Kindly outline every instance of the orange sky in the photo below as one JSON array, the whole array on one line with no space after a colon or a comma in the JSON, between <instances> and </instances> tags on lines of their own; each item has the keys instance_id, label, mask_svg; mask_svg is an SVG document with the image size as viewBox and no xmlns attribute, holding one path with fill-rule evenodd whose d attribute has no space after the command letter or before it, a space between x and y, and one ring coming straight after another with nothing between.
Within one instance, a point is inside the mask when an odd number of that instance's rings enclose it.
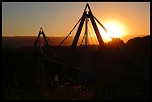
<instances>
[{"instance_id":1,"label":"orange sky","mask_svg":"<svg viewBox=\"0 0 152 102\"><path fill-rule=\"evenodd\" d=\"M150 35L150 2L32 2L2 2L2 36L37 36L40 28L41 26L44 30L46 35L49 36L67 36L68 34L80 18L87 3L89 3L89 4L94 16L106 27L106 25L112 22L116 24L116 26L119 26L122 31L122 35Z\"/></svg>"}]
</instances>

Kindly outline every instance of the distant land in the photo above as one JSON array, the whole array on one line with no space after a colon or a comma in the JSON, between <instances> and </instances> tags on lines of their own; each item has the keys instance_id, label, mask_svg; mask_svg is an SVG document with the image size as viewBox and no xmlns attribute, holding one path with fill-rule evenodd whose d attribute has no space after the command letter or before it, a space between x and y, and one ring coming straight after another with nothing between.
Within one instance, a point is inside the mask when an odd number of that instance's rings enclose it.
<instances>
[{"instance_id":1,"label":"distant land","mask_svg":"<svg viewBox=\"0 0 152 102\"><path fill-rule=\"evenodd\" d=\"M11 48L18 48L26 46L33 46L34 43L37 37L38 36L15 36L11 37L7 36L2 36L2 46L9 46ZM133 38L139 37L143 37L148 35L124 35L126 36L122 36L120 39L124 41L125 44L128 40L129 40ZM62 40L66 37L64 36L60 37L48 37L48 39L54 43L56 45L60 44Z\"/></svg>"}]
</instances>

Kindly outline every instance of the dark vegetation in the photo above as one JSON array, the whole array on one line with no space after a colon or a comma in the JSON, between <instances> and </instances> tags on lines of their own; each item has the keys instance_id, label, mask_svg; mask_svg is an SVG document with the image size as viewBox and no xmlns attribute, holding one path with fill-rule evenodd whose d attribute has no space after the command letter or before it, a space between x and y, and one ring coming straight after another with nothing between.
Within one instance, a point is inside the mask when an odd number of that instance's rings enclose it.
<instances>
[{"instance_id":1,"label":"dark vegetation","mask_svg":"<svg viewBox=\"0 0 152 102\"><path fill-rule=\"evenodd\" d=\"M64 83L60 84L54 81L54 75L56 74L51 74L51 72L55 72L58 68L63 66L51 64L50 63L49 70L45 63L49 63L41 60L41 55L37 52L31 55L27 54L31 50L25 50L25 48L13 49L3 45L2 50L2 99L7 100L13 100L11 99L20 100L78 100L141 100L150 100L150 36L146 36L141 38L136 38L130 39L126 44L120 39L116 39L106 44L105 56L101 54L101 50L99 50L97 46L93 45L89 47L91 50L90 58L93 60L91 61L100 67L94 67L95 71L97 72L94 78L87 83L81 84L75 83L71 81L65 81ZM139 66L135 67L132 62L131 64L128 60L124 60L125 57L119 49L124 47L134 58L138 59L140 63L144 64L145 67ZM107 55L108 61L104 63L99 63L105 60L100 59ZM101 66L105 63L112 67ZM81 50L76 56L81 55Z\"/></svg>"}]
</instances>

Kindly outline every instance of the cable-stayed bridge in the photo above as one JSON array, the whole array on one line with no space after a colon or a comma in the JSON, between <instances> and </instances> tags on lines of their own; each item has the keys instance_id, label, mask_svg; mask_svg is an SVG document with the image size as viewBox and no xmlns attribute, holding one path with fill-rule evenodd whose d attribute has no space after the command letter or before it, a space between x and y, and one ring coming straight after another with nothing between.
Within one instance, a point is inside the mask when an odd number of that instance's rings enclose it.
<instances>
[{"instance_id":1,"label":"cable-stayed bridge","mask_svg":"<svg viewBox=\"0 0 152 102\"><path fill-rule=\"evenodd\" d=\"M82 83L86 82L92 78L94 77L95 73L93 67L96 65L93 63L100 63L100 65L105 66L106 62L110 62L110 58L105 48L105 44L99 31L99 26L106 32L108 31L107 30L99 21L93 14L88 3L86 6L81 17L73 28L70 32L63 40L59 45L55 45L49 40L41 27L33 46L33 53L37 52L37 51L41 54L41 58L45 64L45 65L47 76L56 76L56 74L59 78L61 82L62 81L67 78L69 79L72 78L71 80L75 80ZM124 49L120 49L126 57L130 60L132 59ZM112 39L115 39L110 36L108 36Z\"/></svg>"}]
</instances>

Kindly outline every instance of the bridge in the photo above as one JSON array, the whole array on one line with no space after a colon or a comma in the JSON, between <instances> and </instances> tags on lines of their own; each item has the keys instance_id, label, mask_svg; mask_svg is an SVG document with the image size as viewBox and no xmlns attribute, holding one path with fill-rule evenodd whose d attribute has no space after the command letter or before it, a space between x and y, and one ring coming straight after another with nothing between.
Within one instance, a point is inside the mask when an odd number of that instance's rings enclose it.
<instances>
[{"instance_id":1,"label":"bridge","mask_svg":"<svg viewBox=\"0 0 152 102\"><path fill-rule=\"evenodd\" d=\"M93 14L88 3L87 3L83 12L82 16L70 32L63 40L59 45L54 45L48 38L41 27L33 46L33 52L34 54L37 50L41 54L41 58L45 64L45 65L47 76L58 76L60 81L62 81L66 79L83 83L87 82L89 80L94 77L94 69L93 69L95 65L94 62L95 62L93 59L94 55L91 56L91 52L92 53L94 48L99 50L95 53L98 55L94 57L100 58L99 60L100 65L105 67L107 65L106 62L109 61L110 57L109 58L105 48L105 45L98 28L97 24L100 25L105 32L107 32L107 30L99 21ZM132 59L124 49L120 49L126 57L130 60ZM88 31L92 30L92 32L91 33ZM113 38L109 36L112 40ZM93 50L92 46L94 46Z\"/></svg>"}]
</instances>

